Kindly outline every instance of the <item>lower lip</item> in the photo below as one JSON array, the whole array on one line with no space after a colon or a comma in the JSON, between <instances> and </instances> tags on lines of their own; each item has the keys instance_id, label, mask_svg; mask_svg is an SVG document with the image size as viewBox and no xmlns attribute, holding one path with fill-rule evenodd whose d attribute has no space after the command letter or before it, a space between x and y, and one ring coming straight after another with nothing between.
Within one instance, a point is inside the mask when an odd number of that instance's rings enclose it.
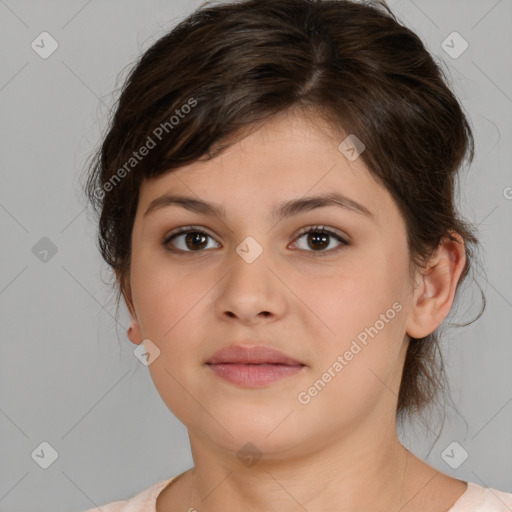
<instances>
[{"instance_id":1,"label":"lower lip","mask_svg":"<svg viewBox=\"0 0 512 512\"><path fill-rule=\"evenodd\" d=\"M224 363L226 364L209 364L208 366L220 377L232 383L240 385L244 387L261 387L269 383L288 377L295 375L301 371L304 366L300 365L293 365L293 366L277 364L267 364L267 365Z\"/></svg>"}]
</instances>

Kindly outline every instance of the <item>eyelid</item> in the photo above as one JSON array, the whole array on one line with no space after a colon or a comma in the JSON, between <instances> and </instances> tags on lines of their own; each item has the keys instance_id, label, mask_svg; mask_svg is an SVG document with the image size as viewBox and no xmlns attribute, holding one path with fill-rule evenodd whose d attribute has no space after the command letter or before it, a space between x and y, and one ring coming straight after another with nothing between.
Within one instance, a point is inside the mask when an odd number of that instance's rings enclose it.
<instances>
[{"instance_id":1,"label":"eyelid","mask_svg":"<svg viewBox=\"0 0 512 512\"><path fill-rule=\"evenodd\" d=\"M212 237L213 238L215 238L207 229L202 226L196 225L186 225L184 226L178 227L172 230L165 235L164 239L166 240L170 239L173 235L178 234L183 234L183 232L191 231L196 230L199 232L204 233Z\"/></svg>"},{"instance_id":2,"label":"eyelid","mask_svg":"<svg viewBox=\"0 0 512 512\"><path fill-rule=\"evenodd\" d=\"M337 235L347 243L349 243L348 237L334 228L329 227L324 225L310 225L312 226L307 226L301 229L295 236L295 239L303 235L312 231L323 231Z\"/></svg>"}]
</instances>

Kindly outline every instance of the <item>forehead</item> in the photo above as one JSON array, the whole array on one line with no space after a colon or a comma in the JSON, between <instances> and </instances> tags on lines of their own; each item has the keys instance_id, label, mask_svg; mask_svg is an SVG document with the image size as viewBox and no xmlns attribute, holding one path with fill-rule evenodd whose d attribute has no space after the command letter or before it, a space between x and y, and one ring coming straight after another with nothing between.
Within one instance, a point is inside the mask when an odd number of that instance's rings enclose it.
<instances>
[{"instance_id":1,"label":"forehead","mask_svg":"<svg viewBox=\"0 0 512 512\"><path fill-rule=\"evenodd\" d=\"M387 222L399 213L388 191L373 178L360 157L350 161L338 148L343 139L330 131L321 119L291 114L283 114L273 118L236 142L217 157L207 161L198 161L142 183L139 198L139 211L145 212L151 202L163 194L179 194L223 205L227 212L238 213L242 211L260 211L287 200L314 195L330 193L342 194L365 206L374 215L376 222Z\"/></svg>"}]
</instances>

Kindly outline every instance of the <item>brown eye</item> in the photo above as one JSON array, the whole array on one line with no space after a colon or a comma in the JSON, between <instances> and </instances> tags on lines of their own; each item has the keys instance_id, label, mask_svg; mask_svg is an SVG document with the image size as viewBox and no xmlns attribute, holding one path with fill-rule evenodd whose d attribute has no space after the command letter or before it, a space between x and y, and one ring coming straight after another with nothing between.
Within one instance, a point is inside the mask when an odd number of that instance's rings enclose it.
<instances>
[{"instance_id":1,"label":"brown eye","mask_svg":"<svg viewBox=\"0 0 512 512\"><path fill-rule=\"evenodd\" d=\"M212 238L208 233L196 228L183 228L176 232L174 232L167 236L161 244L167 249L174 252L201 252L203 249L208 248L208 238ZM213 246L215 247L219 245L218 244Z\"/></svg>"},{"instance_id":2,"label":"brown eye","mask_svg":"<svg viewBox=\"0 0 512 512\"><path fill-rule=\"evenodd\" d=\"M295 241L295 246L302 250L309 252L327 253L328 254L339 250L350 244L336 233L321 226L316 226L318 227L309 228L301 232L297 239L298 240L305 238L305 246L300 247L299 243ZM332 247L328 249L334 239L339 242L337 246ZM312 250L308 250L309 246Z\"/></svg>"}]
</instances>

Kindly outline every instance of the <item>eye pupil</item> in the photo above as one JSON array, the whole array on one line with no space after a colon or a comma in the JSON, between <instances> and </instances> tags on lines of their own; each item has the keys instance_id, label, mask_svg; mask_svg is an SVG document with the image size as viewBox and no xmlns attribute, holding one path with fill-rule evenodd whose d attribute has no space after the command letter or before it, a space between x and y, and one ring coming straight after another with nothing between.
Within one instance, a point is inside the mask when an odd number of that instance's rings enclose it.
<instances>
[{"instance_id":1,"label":"eye pupil","mask_svg":"<svg viewBox=\"0 0 512 512\"><path fill-rule=\"evenodd\" d=\"M204 247L207 243L206 239L207 235L197 232L190 232L186 234L185 241L187 248L192 249L200 249ZM199 240L202 239L202 242ZM200 243L195 243L198 242Z\"/></svg>"},{"instance_id":2,"label":"eye pupil","mask_svg":"<svg viewBox=\"0 0 512 512\"><path fill-rule=\"evenodd\" d=\"M324 233L315 232L308 234L308 243L313 241L313 245L320 243L321 245L320 249L322 249L328 246L329 245L328 241L329 235ZM318 244L317 247L318 249Z\"/></svg>"}]
</instances>

